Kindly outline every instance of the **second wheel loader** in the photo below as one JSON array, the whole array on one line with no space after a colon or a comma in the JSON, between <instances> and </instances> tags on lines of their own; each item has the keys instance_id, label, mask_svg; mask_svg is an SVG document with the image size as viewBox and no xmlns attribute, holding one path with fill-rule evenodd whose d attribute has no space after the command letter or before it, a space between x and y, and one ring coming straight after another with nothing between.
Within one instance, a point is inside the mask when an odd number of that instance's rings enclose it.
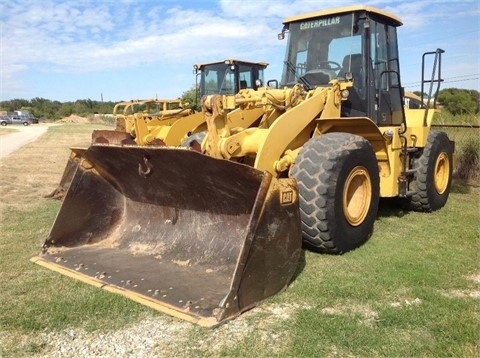
<instances>
[{"instance_id":1,"label":"second wheel loader","mask_svg":"<svg viewBox=\"0 0 480 358\"><path fill-rule=\"evenodd\" d=\"M38 264L113 292L119 293L156 309L205 326L215 326L234 317L288 286L297 268L303 242L312 250L339 255L360 246L371 236L381 197L398 197L406 208L423 211L437 210L446 203L450 190L454 146L445 133L430 130L433 112L430 108L405 109L400 76L396 28L402 24L399 18L385 11L367 6L352 6L338 9L319 11L287 18L279 38L288 37L282 79L276 88L241 89L236 95L215 94L204 96L202 102L203 125L192 123L190 130L193 144L187 148L180 146L124 146L113 143L93 143L85 152L40 255L31 260ZM442 49L424 54L434 56L432 77L421 81L431 86L429 103L433 103L441 81L440 68Z\"/></svg>"}]
</instances>

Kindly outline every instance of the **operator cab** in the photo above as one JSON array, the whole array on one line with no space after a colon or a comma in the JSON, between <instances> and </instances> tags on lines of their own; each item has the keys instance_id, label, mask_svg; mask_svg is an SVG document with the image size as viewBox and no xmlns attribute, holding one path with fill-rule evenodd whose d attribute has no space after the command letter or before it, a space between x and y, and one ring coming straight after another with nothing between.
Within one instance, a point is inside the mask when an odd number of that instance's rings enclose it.
<instances>
[{"instance_id":1,"label":"operator cab","mask_svg":"<svg viewBox=\"0 0 480 358\"><path fill-rule=\"evenodd\" d=\"M330 80L352 81L353 85L349 90L349 95L346 101L342 101L342 117L368 117L379 125L400 125L403 121L403 93L400 82L400 75L396 28L403 24L397 17L382 10L366 6L352 6L326 11L320 11L292 17L286 19L279 39L283 39L285 32L289 33L287 49L281 81L281 85L290 87L301 82L307 90L322 86L329 86Z\"/></svg>"},{"instance_id":2,"label":"operator cab","mask_svg":"<svg viewBox=\"0 0 480 358\"><path fill-rule=\"evenodd\" d=\"M242 89L248 88L256 90L264 84L264 70L269 64L262 62L252 62L229 59L222 62L218 62L198 65L194 65L194 73L200 76L200 96L213 94L232 95L236 94Z\"/></svg>"}]
</instances>

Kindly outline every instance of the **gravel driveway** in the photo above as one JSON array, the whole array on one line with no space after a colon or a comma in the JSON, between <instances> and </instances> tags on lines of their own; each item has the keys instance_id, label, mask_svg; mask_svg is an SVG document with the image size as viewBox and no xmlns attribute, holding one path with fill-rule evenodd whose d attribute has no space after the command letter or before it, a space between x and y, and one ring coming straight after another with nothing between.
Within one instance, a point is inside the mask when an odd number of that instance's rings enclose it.
<instances>
[{"instance_id":1,"label":"gravel driveway","mask_svg":"<svg viewBox=\"0 0 480 358\"><path fill-rule=\"evenodd\" d=\"M29 143L34 141L43 134L47 131L48 127L53 124L40 123L42 124L33 124L28 126L24 126L16 125L14 126L0 127L0 159L7 156L14 151ZM15 129L17 131L6 134L2 134L3 128Z\"/></svg>"}]
</instances>

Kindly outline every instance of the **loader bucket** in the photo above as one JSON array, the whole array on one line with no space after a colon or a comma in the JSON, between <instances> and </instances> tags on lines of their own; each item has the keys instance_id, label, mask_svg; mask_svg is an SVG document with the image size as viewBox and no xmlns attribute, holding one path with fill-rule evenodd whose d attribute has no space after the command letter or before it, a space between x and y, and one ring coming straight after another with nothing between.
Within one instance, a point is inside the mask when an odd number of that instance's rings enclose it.
<instances>
[{"instance_id":1,"label":"loader bucket","mask_svg":"<svg viewBox=\"0 0 480 358\"><path fill-rule=\"evenodd\" d=\"M60 181L57 187L49 194L44 197L48 198L59 199L63 199L64 196L69 187L74 176L76 170L81 159L87 148L81 148L74 147L70 148L71 152Z\"/></svg>"},{"instance_id":2,"label":"loader bucket","mask_svg":"<svg viewBox=\"0 0 480 358\"><path fill-rule=\"evenodd\" d=\"M60 181L57 187L50 193L43 197L62 200L70 185L76 170L87 148L71 147L71 152ZM92 133L92 144L103 143L103 144L130 145L134 145L136 144L133 138L128 133L111 130L94 130ZM151 145L165 145L161 140L155 140Z\"/></svg>"},{"instance_id":3,"label":"loader bucket","mask_svg":"<svg viewBox=\"0 0 480 358\"><path fill-rule=\"evenodd\" d=\"M92 133L92 144L101 143L106 144L110 144L125 145L130 144L134 145L135 141L134 140L129 133L113 130L94 130Z\"/></svg>"},{"instance_id":4,"label":"loader bucket","mask_svg":"<svg viewBox=\"0 0 480 358\"><path fill-rule=\"evenodd\" d=\"M31 259L35 263L110 291L122 294L143 304L180 318L205 326L213 327L256 305L260 301L277 293L288 285L297 267L301 251L301 230L296 185L292 179L275 179L270 174L239 163L211 158L196 151L166 147L124 147L112 145L92 145L84 154L84 158L77 170L40 255Z\"/></svg>"}]
</instances>

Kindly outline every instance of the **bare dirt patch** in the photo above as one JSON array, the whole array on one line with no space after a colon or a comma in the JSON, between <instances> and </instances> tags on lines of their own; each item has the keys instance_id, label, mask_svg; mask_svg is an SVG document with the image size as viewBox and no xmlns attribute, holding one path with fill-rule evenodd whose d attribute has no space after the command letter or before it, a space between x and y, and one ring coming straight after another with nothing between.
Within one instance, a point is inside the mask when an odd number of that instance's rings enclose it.
<instances>
[{"instance_id":1,"label":"bare dirt patch","mask_svg":"<svg viewBox=\"0 0 480 358\"><path fill-rule=\"evenodd\" d=\"M379 319L379 314L368 305L364 304L352 303L347 303L343 304L337 304L333 306L324 308L320 311L326 315L335 315L344 316L352 318L357 319L359 323L364 325L371 326Z\"/></svg>"},{"instance_id":2,"label":"bare dirt patch","mask_svg":"<svg viewBox=\"0 0 480 358\"><path fill-rule=\"evenodd\" d=\"M476 284L480 284L480 273L478 273L467 277L467 279L468 279L476 283Z\"/></svg>"},{"instance_id":3,"label":"bare dirt patch","mask_svg":"<svg viewBox=\"0 0 480 358\"><path fill-rule=\"evenodd\" d=\"M0 137L0 159L6 156L25 145L36 140L38 138L48 130L48 127L52 124L42 124L44 123L27 126L15 126L15 128L9 128L5 131L9 131ZM2 131L4 130L2 127Z\"/></svg>"},{"instance_id":4,"label":"bare dirt patch","mask_svg":"<svg viewBox=\"0 0 480 358\"><path fill-rule=\"evenodd\" d=\"M65 123L75 123L79 124L90 123L101 123L101 119L94 116L84 117L72 114L71 116L65 117L60 120L60 122Z\"/></svg>"},{"instance_id":5,"label":"bare dirt patch","mask_svg":"<svg viewBox=\"0 0 480 358\"><path fill-rule=\"evenodd\" d=\"M396 301L391 303L390 306L396 308L403 308L413 306L417 306L421 304L422 302L422 300L418 297L412 300L408 299L405 299L401 301Z\"/></svg>"},{"instance_id":6,"label":"bare dirt patch","mask_svg":"<svg viewBox=\"0 0 480 358\"><path fill-rule=\"evenodd\" d=\"M441 291L441 294L446 297L453 298L467 298L480 299L480 288L475 288L477 289L465 290L466 289L460 290L458 289L446 291ZM477 285L479 285L480 283L480 273L477 273L466 277L466 279L473 282Z\"/></svg>"}]
</instances>

